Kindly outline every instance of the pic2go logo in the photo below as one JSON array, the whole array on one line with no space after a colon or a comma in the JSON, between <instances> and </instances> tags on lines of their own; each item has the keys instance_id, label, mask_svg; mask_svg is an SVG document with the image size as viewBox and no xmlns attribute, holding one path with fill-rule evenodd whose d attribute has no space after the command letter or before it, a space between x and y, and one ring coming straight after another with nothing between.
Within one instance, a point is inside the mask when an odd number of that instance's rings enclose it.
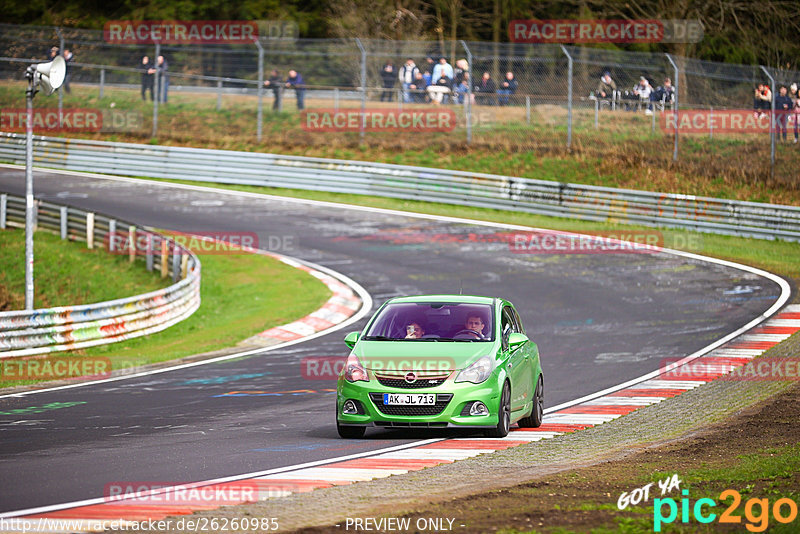
<instances>
[{"instance_id":1,"label":"pic2go logo","mask_svg":"<svg viewBox=\"0 0 800 534\"><path fill-rule=\"evenodd\" d=\"M763 532L769 525L770 504L767 498L751 498L744 505L745 528L751 532ZM696 521L705 524L710 523L717 519L717 515L709 511L705 513L704 507L712 508L717 506L716 502L709 498L702 498L697 500L692 508L689 502L688 491L684 489L680 507L681 517L681 522L685 524L690 522L690 512ZM663 524L670 524L677 519L678 511L678 505L674 498L654 498L654 532L660 532ZM729 498L733 499L730 505L719 517L719 523L732 524L739 524L743 523L741 515L735 513L741 502L741 494L736 490L729 489L722 492L719 497L720 502ZM771 512L777 522L785 524L793 522L797 517L797 504L789 498L780 498L772 505ZM669 510L668 515L664 515L665 504Z\"/></svg>"}]
</instances>

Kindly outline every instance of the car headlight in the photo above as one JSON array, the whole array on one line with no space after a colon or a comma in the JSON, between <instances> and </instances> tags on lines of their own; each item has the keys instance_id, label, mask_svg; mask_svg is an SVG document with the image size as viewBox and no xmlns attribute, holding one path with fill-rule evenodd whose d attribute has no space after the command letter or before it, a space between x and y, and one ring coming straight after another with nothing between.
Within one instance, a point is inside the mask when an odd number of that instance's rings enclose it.
<instances>
[{"instance_id":1,"label":"car headlight","mask_svg":"<svg viewBox=\"0 0 800 534\"><path fill-rule=\"evenodd\" d=\"M348 382L365 381L369 381L368 374L357 357L351 353L348 357L344 369L344 377Z\"/></svg>"},{"instance_id":2,"label":"car headlight","mask_svg":"<svg viewBox=\"0 0 800 534\"><path fill-rule=\"evenodd\" d=\"M469 382L478 384L487 380L494 369L494 358L490 356L484 356L479 359L468 367L459 372L454 382Z\"/></svg>"}]
</instances>

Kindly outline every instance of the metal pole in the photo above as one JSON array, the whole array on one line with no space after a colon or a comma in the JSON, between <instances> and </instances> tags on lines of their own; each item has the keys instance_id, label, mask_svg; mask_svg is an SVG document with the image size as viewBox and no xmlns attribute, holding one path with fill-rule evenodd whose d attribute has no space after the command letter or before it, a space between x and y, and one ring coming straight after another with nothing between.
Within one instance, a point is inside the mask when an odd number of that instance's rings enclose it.
<instances>
[{"instance_id":1,"label":"metal pole","mask_svg":"<svg viewBox=\"0 0 800 534\"><path fill-rule=\"evenodd\" d=\"M595 97L594 104L594 125L595 129L599 129L599 99Z\"/></svg>"},{"instance_id":2,"label":"metal pole","mask_svg":"<svg viewBox=\"0 0 800 534\"><path fill-rule=\"evenodd\" d=\"M334 91L334 109L337 113L339 109L339 88L335 86Z\"/></svg>"},{"instance_id":3,"label":"metal pole","mask_svg":"<svg viewBox=\"0 0 800 534\"><path fill-rule=\"evenodd\" d=\"M156 138L158 129L158 114L160 95L161 92L159 86L159 72L157 68L156 69L154 80L155 88L156 89L155 93L153 113L153 124L151 137ZM155 60L157 65L157 59L160 54L160 43L156 42L155 47Z\"/></svg>"},{"instance_id":4,"label":"metal pole","mask_svg":"<svg viewBox=\"0 0 800 534\"><path fill-rule=\"evenodd\" d=\"M261 143L263 132L263 99L264 77L264 53L263 48L257 37L255 43L258 49L258 86L257 93L258 97L257 112L257 141Z\"/></svg>"},{"instance_id":5,"label":"metal pole","mask_svg":"<svg viewBox=\"0 0 800 534\"><path fill-rule=\"evenodd\" d=\"M468 70L470 74L470 80L468 86L468 90L465 108L466 128L466 137L467 145L470 145L472 140L472 127L471 114L472 92L472 87L474 82L472 76L474 75L472 67L472 56L471 51L464 40L459 40L460 43L464 49L467 56Z\"/></svg>"},{"instance_id":6,"label":"metal pole","mask_svg":"<svg viewBox=\"0 0 800 534\"><path fill-rule=\"evenodd\" d=\"M526 117L527 123L529 126L531 121L530 106L530 95L526 95Z\"/></svg>"},{"instance_id":7,"label":"metal pole","mask_svg":"<svg viewBox=\"0 0 800 534\"><path fill-rule=\"evenodd\" d=\"M675 82L674 91L674 98L673 113L676 114L676 119L679 112L679 71L677 66L670 54L666 54L668 61L672 64L674 71L674 78ZM677 161L678 157L678 150L679 134L678 136L679 129L676 121L676 126L674 134L674 138L673 161Z\"/></svg>"},{"instance_id":8,"label":"metal pole","mask_svg":"<svg viewBox=\"0 0 800 534\"><path fill-rule=\"evenodd\" d=\"M99 97L101 100L104 96L105 73L105 68L101 68L100 73Z\"/></svg>"},{"instance_id":9,"label":"metal pole","mask_svg":"<svg viewBox=\"0 0 800 534\"><path fill-rule=\"evenodd\" d=\"M58 99L59 121L59 127L63 125L63 91L58 91ZM64 47L65 45L63 35L60 28L56 28L56 31L59 38L59 53L63 58L64 52Z\"/></svg>"},{"instance_id":10,"label":"metal pole","mask_svg":"<svg viewBox=\"0 0 800 534\"><path fill-rule=\"evenodd\" d=\"M221 78L217 80L217 89L218 87L217 98L216 109L218 112L221 108L222 98L222 80Z\"/></svg>"},{"instance_id":11,"label":"metal pole","mask_svg":"<svg viewBox=\"0 0 800 534\"><path fill-rule=\"evenodd\" d=\"M366 123L366 86L367 82L366 61L366 51L359 38L355 38L356 43L361 53L361 71L360 75L361 93L361 110L360 133L360 143L364 142Z\"/></svg>"},{"instance_id":12,"label":"metal pole","mask_svg":"<svg viewBox=\"0 0 800 534\"><path fill-rule=\"evenodd\" d=\"M775 117L775 93L776 87L774 78L764 66L760 66L761 70L766 74L770 81L772 96L771 106L770 129L770 178L774 179L775 156L776 148L776 137L775 133L776 128Z\"/></svg>"},{"instance_id":13,"label":"metal pole","mask_svg":"<svg viewBox=\"0 0 800 534\"><path fill-rule=\"evenodd\" d=\"M568 60L568 103L567 126L567 148L570 149L572 137L573 115L573 58L562 44L561 48Z\"/></svg>"},{"instance_id":14,"label":"metal pole","mask_svg":"<svg viewBox=\"0 0 800 534\"><path fill-rule=\"evenodd\" d=\"M60 209L60 236L62 240L66 240L68 236L68 207L63 205Z\"/></svg>"},{"instance_id":15,"label":"metal pole","mask_svg":"<svg viewBox=\"0 0 800 534\"><path fill-rule=\"evenodd\" d=\"M7 204L7 194L0 194L0 229L6 229Z\"/></svg>"},{"instance_id":16,"label":"metal pole","mask_svg":"<svg viewBox=\"0 0 800 534\"><path fill-rule=\"evenodd\" d=\"M36 91L34 74L30 68L26 73L29 85L26 94L27 122L26 127L26 208L25 261L25 310L34 310L34 241L33 237L34 225L34 205L32 168L33 162L33 99Z\"/></svg>"},{"instance_id":17,"label":"metal pole","mask_svg":"<svg viewBox=\"0 0 800 534\"><path fill-rule=\"evenodd\" d=\"M709 111L709 138L713 140L713 106L710 106Z\"/></svg>"}]
</instances>

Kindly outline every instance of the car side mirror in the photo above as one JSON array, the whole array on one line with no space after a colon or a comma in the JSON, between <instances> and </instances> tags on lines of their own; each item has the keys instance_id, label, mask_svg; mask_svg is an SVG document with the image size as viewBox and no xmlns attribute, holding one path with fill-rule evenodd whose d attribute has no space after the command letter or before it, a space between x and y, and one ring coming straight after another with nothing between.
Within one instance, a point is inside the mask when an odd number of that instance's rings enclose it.
<instances>
[{"instance_id":1,"label":"car side mirror","mask_svg":"<svg viewBox=\"0 0 800 534\"><path fill-rule=\"evenodd\" d=\"M529 341L529 338L524 334L516 332L512 332L509 336L508 342L509 348L513 350L521 346Z\"/></svg>"},{"instance_id":2,"label":"car side mirror","mask_svg":"<svg viewBox=\"0 0 800 534\"><path fill-rule=\"evenodd\" d=\"M352 350L360 337L360 332L352 332L348 333L344 339L345 344Z\"/></svg>"}]
</instances>

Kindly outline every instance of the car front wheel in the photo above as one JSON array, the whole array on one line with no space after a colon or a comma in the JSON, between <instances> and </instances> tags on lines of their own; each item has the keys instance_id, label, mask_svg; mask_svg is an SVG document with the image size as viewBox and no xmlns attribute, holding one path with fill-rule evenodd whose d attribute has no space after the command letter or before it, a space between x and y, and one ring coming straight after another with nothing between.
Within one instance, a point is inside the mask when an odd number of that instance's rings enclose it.
<instances>
[{"instance_id":1,"label":"car front wheel","mask_svg":"<svg viewBox=\"0 0 800 534\"><path fill-rule=\"evenodd\" d=\"M511 394L509 385L507 381L503 387L500 401L497 426L485 432L488 437L498 438L502 438L508 435L510 427L511 408L510 401Z\"/></svg>"}]
</instances>

